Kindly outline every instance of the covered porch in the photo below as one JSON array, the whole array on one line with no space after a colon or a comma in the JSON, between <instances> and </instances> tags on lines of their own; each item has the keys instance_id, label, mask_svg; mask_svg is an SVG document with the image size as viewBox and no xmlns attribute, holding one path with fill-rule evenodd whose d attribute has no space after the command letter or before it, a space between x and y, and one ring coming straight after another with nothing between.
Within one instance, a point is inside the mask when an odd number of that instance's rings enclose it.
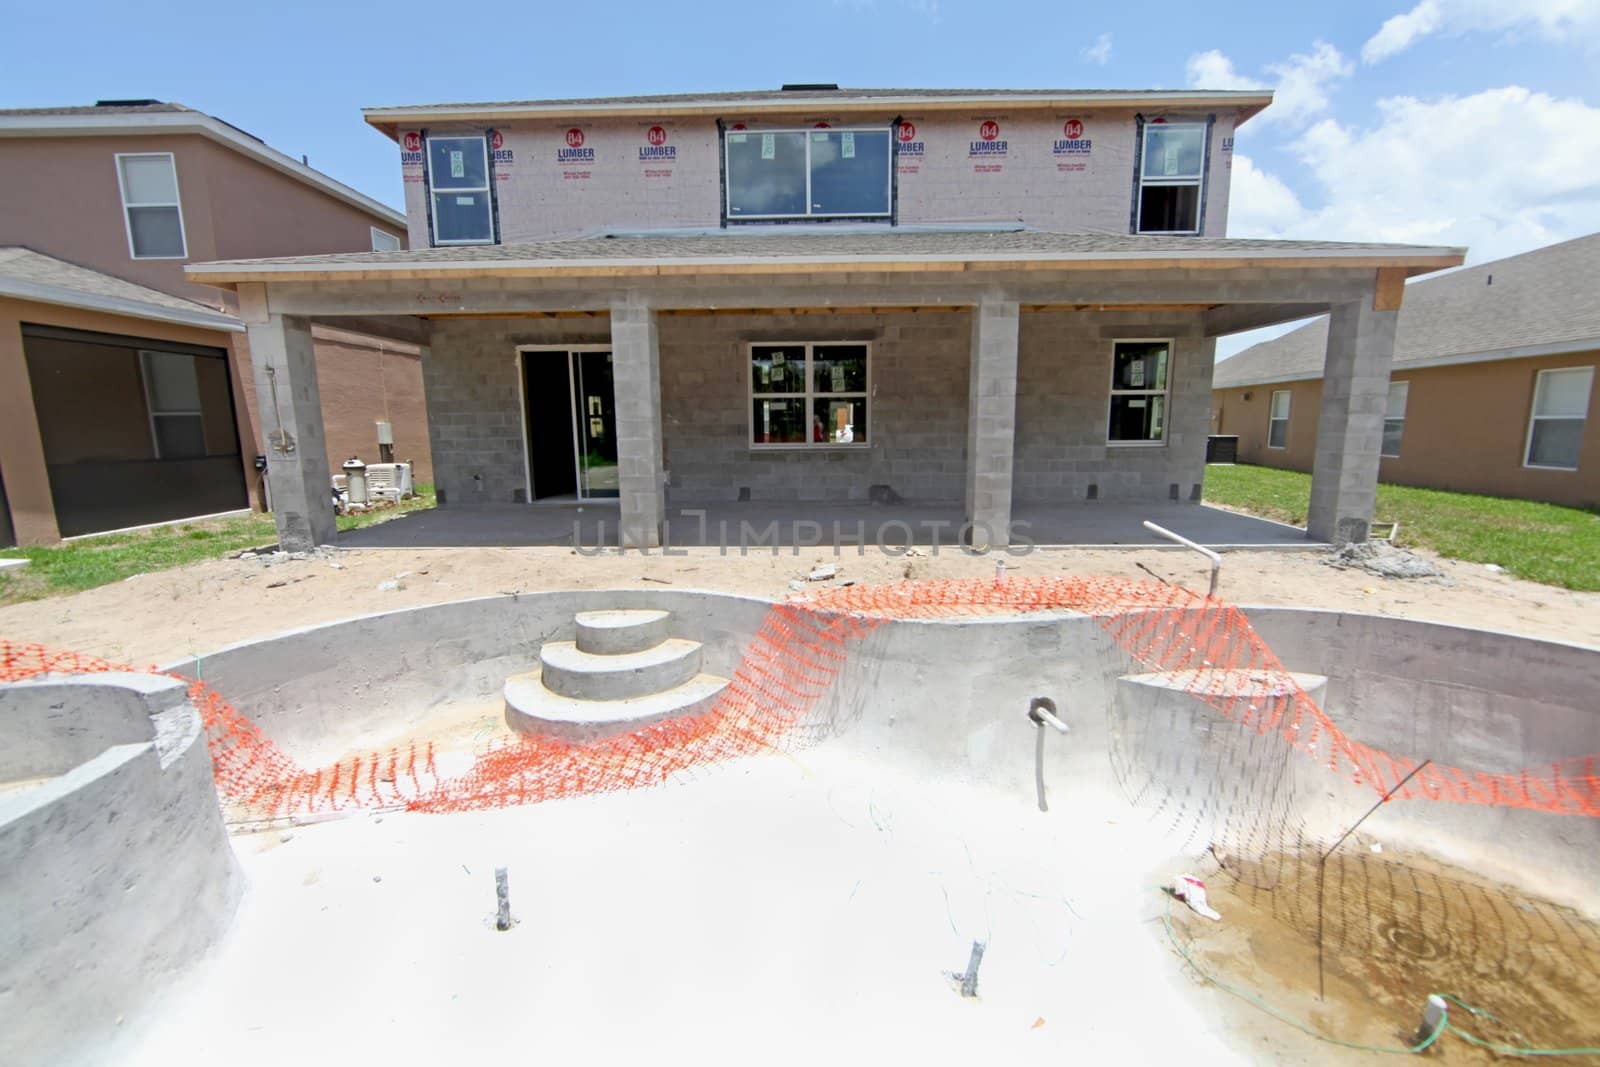
<instances>
[{"instance_id":1,"label":"covered porch","mask_svg":"<svg viewBox=\"0 0 1600 1067\"><path fill-rule=\"evenodd\" d=\"M835 519L873 544L885 522L907 525L911 544L1124 544L1145 542L1144 517L1215 545L1364 540L1371 520L1395 320L1408 276L1460 263L1459 249L1087 235L878 232L873 234L605 237L534 244L197 265L193 278L237 287L256 362L280 537L287 548L334 541L325 474L315 462L322 436L310 325L325 321L422 344L439 513L359 535L363 540L406 536L445 543L573 544L610 519L606 541L633 548L718 544L752 526L801 544L818 524L817 544L831 543ZM1308 531L1218 513L1200 506L1215 337L1326 311L1333 315ZM569 461L577 466L577 494L597 496L580 514L538 503ZM546 388L529 376L552 352L566 358L567 377ZM549 417L533 401L565 383L576 403ZM597 379L603 366L578 355L603 352L604 397L578 395L583 366ZM806 369L775 388L786 351ZM1144 346L1130 374L1119 345ZM583 443L590 424L610 452ZM815 384L822 365L834 373L831 387ZM1128 420L1149 432L1128 440ZM589 461L605 470L586 480Z\"/></svg>"}]
</instances>

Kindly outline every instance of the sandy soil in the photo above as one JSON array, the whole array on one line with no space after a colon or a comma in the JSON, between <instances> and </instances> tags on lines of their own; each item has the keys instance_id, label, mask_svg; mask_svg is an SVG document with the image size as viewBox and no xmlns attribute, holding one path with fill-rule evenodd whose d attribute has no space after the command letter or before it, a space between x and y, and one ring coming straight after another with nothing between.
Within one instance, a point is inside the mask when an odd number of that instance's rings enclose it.
<instances>
[{"instance_id":1,"label":"sandy soil","mask_svg":"<svg viewBox=\"0 0 1600 1067\"><path fill-rule=\"evenodd\" d=\"M580 588L670 587L715 590L774 598L792 595L790 583L819 563L837 563L841 581L871 583L913 578L993 575L997 556L967 557L956 549L905 557L829 553L815 549L724 558L711 550L688 550L684 556L582 556L563 548L476 549L342 550L334 557L266 564L259 560L219 560L143 576L79 594L0 608L0 636L140 663L161 662L316 623L383 611L498 593ZM1480 565L1437 560L1444 578L1400 580L1326 566L1322 552L1232 552L1225 557L1219 595L1241 604L1308 606L1375 613L1502 630L1583 644L1600 645L1600 593L1577 593L1519 580ZM1012 572L1026 576L1074 573L1165 579L1202 590L1207 576L1203 562L1188 551L1154 549L1056 550L1004 558ZM399 575L398 587L379 588Z\"/></svg>"}]
</instances>

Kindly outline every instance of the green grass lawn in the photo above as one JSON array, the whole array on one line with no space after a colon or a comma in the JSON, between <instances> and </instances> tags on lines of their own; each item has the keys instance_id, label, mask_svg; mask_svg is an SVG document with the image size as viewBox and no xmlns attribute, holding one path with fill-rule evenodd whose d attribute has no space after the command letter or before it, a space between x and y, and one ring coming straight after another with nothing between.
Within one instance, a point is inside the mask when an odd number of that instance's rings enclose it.
<instances>
[{"instance_id":1,"label":"green grass lawn","mask_svg":"<svg viewBox=\"0 0 1600 1067\"><path fill-rule=\"evenodd\" d=\"M272 516L254 513L231 518L201 521L80 539L52 547L0 550L0 558L28 557L28 567L0 571L0 605L84 590L122 580L136 574L155 572L248 549L273 545L277 537ZM338 517L337 526L344 532L436 506L432 485L418 486L418 495L394 508Z\"/></svg>"},{"instance_id":2,"label":"green grass lawn","mask_svg":"<svg viewBox=\"0 0 1600 1067\"><path fill-rule=\"evenodd\" d=\"M1519 577L1576 590L1600 591L1600 512L1535 502L1386 484L1379 484L1375 520L1401 523L1397 545L1426 547L1446 557L1472 562L1497 564ZM1267 467L1212 465L1207 468L1204 497L1209 502L1301 526L1306 519L1310 488L1310 475Z\"/></svg>"}]
</instances>

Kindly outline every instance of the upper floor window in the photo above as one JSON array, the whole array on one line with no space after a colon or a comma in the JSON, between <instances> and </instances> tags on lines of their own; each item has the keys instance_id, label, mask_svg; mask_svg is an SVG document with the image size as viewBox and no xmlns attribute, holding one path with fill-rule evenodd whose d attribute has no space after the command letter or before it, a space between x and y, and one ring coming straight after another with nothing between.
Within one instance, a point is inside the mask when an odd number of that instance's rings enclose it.
<instances>
[{"instance_id":1,"label":"upper floor window","mask_svg":"<svg viewBox=\"0 0 1600 1067\"><path fill-rule=\"evenodd\" d=\"M796 343L792 344L753 344L750 348L750 385L752 405L751 443L755 446L837 447L868 443L868 407L870 387L868 373L869 345L865 343Z\"/></svg>"},{"instance_id":2,"label":"upper floor window","mask_svg":"<svg viewBox=\"0 0 1600 1067\"><path fill-rule=\"evenodd\" d=\"M186 244L173 155L169 153L117 154L116 161L119 183L131 256L136 259L153 258L186 258Z\"/></svg>"},{"instance_id":3,"label":"upper floor window","mask_svg":"<svg viewBox=\"0 0 1600 1067\"><path fill-rule=\"evenodd\" d=\"M1164 443L1169 383L1171 342L1167 340L1124 340L1113 343L1113 371L1110 400L1108 444L1157 444Z\"/></svg>"},{"instance_id":4,"label":"upper floor window","mask_svg":"<svg viewBox=\"0 0 1600 1067\"><path fill-rule=\"evenodd\" d=\"M749 131L728 131L725 137L726 211L729 220L862 217L888 217L891 213L892 153L890 131L884 128L864 129L816 129Z\"/></svg>"},{"instance_id":5,"label":"upper floor window","mask_svg":"<svg viewBox=\"0 0 1600 1067\"><path fill-rule=\"evenodd\" d=\"M1525 455L1525 466L1573 470L1578 468L1590 394L1593 386L1594 367L1539 371L1537 377Z\"/></svg>"},{"instance_id":6,"label":"upper floor window","mask_svg":"<svg viewBox=\"0 0 1600 1067\"><path fill-rule=\"evenodd\" d=\"M1151 122L1143 125L1141 158L1138 187L1137 233L1190 234L1199 233L1202 201L1207 124L1203 122Z\"/></svg>"},{"instance_id":7,"label":"upper floor window","mask_svg":"<svg viewBox=\"0 0 1600 1067\"><path fill-rule=\"evenodd\" d=\"M392 252L401 250L401 241L398 236L374 227L369 227L371 236L371 247L373 252Z\"/></svg>"},{"instance_id":8,"label":"upper floor window","mask_svg":"<svg viewBox=\"0 0 1600 1067\"><path fill-rule=\"evenodd\" d=\"M440 245L494 243L494 233L487 140L482 135L429 137L427 143L427 169L433 244Z\"/></svg>"}]
</instances>

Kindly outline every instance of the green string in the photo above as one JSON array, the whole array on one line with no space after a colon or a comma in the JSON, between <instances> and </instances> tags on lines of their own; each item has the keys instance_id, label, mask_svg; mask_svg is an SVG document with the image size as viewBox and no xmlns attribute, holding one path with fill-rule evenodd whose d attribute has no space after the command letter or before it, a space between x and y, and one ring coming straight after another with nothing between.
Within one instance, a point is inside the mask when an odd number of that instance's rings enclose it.
<instances>
[{"instance_id":1,"label":"green string","mask_svg":"<svg viewBox=\"0 0 1600 1067\"><path fill-rule=\"evenodd\" d=\"M1348 1049L1385 1054L1418 1054L1427 1050L1447 1030L1471 1044L1500 1054L1522 1056L1573 1056L1600 1055L1600 1047L1586 1047L1563 1049L1528 1048L1503 1044L1482 1039L1450 1023L1448 1014L1443 1015L1433 1032L1418 1044L1408 1047L1385 1047L1365 1045L1327 1036L1315 1030L1251 993L1223 981L1201 967L1177 937L1171 918L1172 894L1163 887L1157 887L1167 900L1163 923L1174 950L1201 979L1253 1005L1279 1020L1319 1040ZM1475 1007L1450 994L1439 994L1442 998L1475 1016L1505 1024L1490 1012Z\"/></svg>"}]
</instances>

